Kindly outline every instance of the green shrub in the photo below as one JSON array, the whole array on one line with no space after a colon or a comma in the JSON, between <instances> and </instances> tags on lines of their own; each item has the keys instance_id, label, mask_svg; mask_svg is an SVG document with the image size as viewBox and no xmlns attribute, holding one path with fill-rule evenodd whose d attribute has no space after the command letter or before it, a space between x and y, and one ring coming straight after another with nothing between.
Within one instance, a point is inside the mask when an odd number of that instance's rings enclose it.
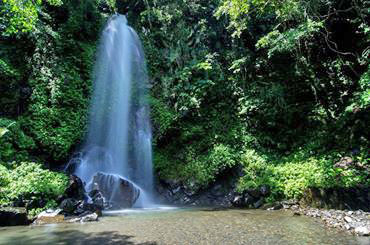
<instances>
[{"instance_id":1,"label":"green shrub","mask_svg":"<svg viewBox=\"0 0 370 245\"><path fill-rule=\"evenodd\" d=\"M56 206L55 198L64 193L68 183L68 177L62 173L58 173L43 169L41 165L33 162L22 162L21 164L13 169L8 169L0 165L0 186L1 190L0 203L2 205L9 205L13 202L20 199L24 201L34 200L38 201L42 200L46 202L45 208Z\"/></svg>"},{"instance_id":2,"label":"green shrub","mask_svg":"<svg viewBox=\"0 0 370 245\"><path fill-rule=\"evenodd\" d=\"M0 140L0 162L25 161L29 160L29 153L35 149L35 144L32 138L25 134L21 128L19 123L15 121L3 118L0 118L0 129L2 129Z\"/></svg>"},{"instance_id":3,"label":"green shrub","mask_svg":"<svg viewBox=\"0 0 370 245\"><path fill-rule=\"evenodd\" d=\"M334 162L338 157L334 153L325 155L311 156L307 153L307 149L302 149L285 157L278 157L261 154L253 150L247 150L242 157L242 163L244 167L244 176L240 178L237 191L242 192L248 189L252 189L266 184L270 186L272 191L271 200L282 199L299 199L307 188L312 187L324 188L339 187L353 187L361 185L365 185L369 186L370 173L355 167L349 167L345 169L336 168Z\"/></svg>"},{"instance_id":4,"label":"green shrub","mask_svg":"<svg viewBox=\"0 0 370 245\"><path fill-rule=\"evenodd\" d=\"M232 149L227 146L222 144L218 144L213 147L206 155L196 156L195 152L189 156L188 163L185 168L187 182L190 183L196 184L199 188L204 187L211 183L225 170L230 168L234 166L236 162L236 157Z\"/></svg>"}]
</instances>

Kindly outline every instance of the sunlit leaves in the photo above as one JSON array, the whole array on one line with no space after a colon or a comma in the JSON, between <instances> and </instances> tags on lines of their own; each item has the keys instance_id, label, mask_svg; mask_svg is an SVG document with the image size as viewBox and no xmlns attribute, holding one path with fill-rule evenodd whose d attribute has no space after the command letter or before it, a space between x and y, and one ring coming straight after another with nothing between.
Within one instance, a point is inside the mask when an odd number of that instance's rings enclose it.
<instances>
[{"instance_id":1,"label":"sunlit leaves","mask_svg":"<svg viewBox=\"0 0 370 245\"><path fill-rule=\"evenodd\" d=\"M38 0L34 1L30 0L2 0L3 4L0 7L0 30L2 30L2 35L7 36L15 34L19 32L23 32L23 33L31 31L34 27L38 19L38 13L43 3L42 0ZM58 6L63 4L62 0L47 0L43 1L51 5Z\"/></svg>"}]
</instances>

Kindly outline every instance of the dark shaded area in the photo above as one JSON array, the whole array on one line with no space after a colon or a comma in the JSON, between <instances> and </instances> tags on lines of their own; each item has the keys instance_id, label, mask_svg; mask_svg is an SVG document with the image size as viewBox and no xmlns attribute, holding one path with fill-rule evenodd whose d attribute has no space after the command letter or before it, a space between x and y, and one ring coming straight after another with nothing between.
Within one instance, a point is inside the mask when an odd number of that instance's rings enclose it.
<instances>
[{"instance_id":1,"label":"dark shaded area","mask_svg":"<svg viewBox=\"0 0 370 245\"><path fill-rule=\"evenodd\" d=\"M26 210L21 208L0 208L0 226L12 226L27 225L31 223L27 216Z\"/></svg>"},{"instance_id":2,"label":"dark shaded area","mask_svg":"<svg viewBox=\"0 0 370 245\"><path fill-rule=\"evenodd\" d=\"M75 230L68 230L66 231L54 232L51 234L47 234L47 233L43 236L30 237L26 236L19 236L9 239L10 244L26 244L30 245L37 244L43 244L44 236L55 236L55 244L62 244L60 245L69 244L76 244L101 245L105 244L116 245L124 244L131 245L154 245L158 243L150 241L143 243L136 243L130 240L134 237L133 236L121 235L116 232L103 232L90 234Z\"/></svg>"},{"instance_id":3,"label":"dark shaded area","mask_svg":"<svg viewBox=\"0 0 370 245\"><path fill-rule=\"evenodd\" d=\"M308 205L313 207L329 209L354 210L362 210L366 212L370 212L370 188L330 188L326 189L318 188L309 188L304 194L302 201L303 204Z\"/></svg>"}]
</instances>

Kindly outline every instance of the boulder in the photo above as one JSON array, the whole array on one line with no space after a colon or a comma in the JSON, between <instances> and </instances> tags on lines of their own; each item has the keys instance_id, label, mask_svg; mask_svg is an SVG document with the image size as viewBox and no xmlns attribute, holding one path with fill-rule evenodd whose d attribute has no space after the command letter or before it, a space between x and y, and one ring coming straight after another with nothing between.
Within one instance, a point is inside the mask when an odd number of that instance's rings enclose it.
<instances>
[{"instance_id":1,"label":"boulder","mask_svg":"<svg viewBox=\"0 0 370 245\"><path fill-rule=\"evenodd\" d=\"M270 189L269 186L265 185L264 185L260 187L260 192L263 197L267 197L270 193Z\"/></svg>"},{"instance_id":2,"label":"boulder","mask_svg":"<svg viewBox=\"0 0 370 245\"><path fill-rule=\"evenodd\" d=\"M83 183L81 179L75 175L70 175L69 178L69 182L68 186L65 191L64 196L66 198L71 198L79 200L83 200L85 197L85 191Z\"/></svg>"},{"instance_id":3,"label":"boulder","mask_svg":"<svg viewBox=\"0 0 370 245\"><path fill-rule=\"evenodd\" d=\"M0 226L14 226L27 225L31 223L27 216L27 213L25 208L0 208Z\"/></svg>"},{"instance_id":4,"label":"boulder","mask_svg":"<svg viewBox=\"0 0 370 245\"><path fill-rule=\"evenodd\" d=\"M68 199L64 199L59 206L59 207L62 211L64 213L68 215L72 215L78 207L80 203L80 202L72 198L66 198Z\"/></svg>"},{"instance_id":5,"label":"boulder","mask_svg":"<svg viewBox=\"0 0 370 245\"><path fill-rule=\"evenodd\" d=\"M262 208L263 209L270 211L275 210L279 210L283 208L283 206L280 202L276 202L274 203L268 203L263 205Z\"/></svg>"},{"instance_id":6,"label":"boulder","mask_svg":"<svg viewBox=\"0 0 370 245\"><path fill-rule=\"evenodd\" d=\"M101 173L102 172L98 172L93 178L93 183L92 181L94 191L99 191L102 196L107 204L107 209L116 209L131 208L135 203L139 197L140 193L140 189L129 181L118 175Z\"/></svg>"},{"instance_id":7,"label":"boulder","mask_svg":"<svg viewBox=\"0 0 370 245\"><path fill-rule=\"evenodd\" d=\"M243 197L242 195L236 195L231 202L234 207L243 207L244 202Z\"/></svg>"},{"instance_id":8,"label":"boulder","mask_svg":"<svg viewBox=\"0 0 370 245\"><path fill-rule=\"evenodd\" d=\"M244 194L243 202L243 206L248 207L254 203L255 199L251 194L250 196L247 192L246 194Z\"/></svg>"},{"instance_id":9,"label":"boulder","mask_svg":"<svg viewBox=\"0 0 370 245\"><path fill-rule=\"evenodd\" d=\"M261 207L262 207L262 206L264 202L264 198L260 198L258 201L253 204L253 207L257 209Z\"/></svg>"},{"instance_id":10,"label":"boulder","mask_svg":"<svg viewBox=\"0 0 370 245\"><path fill-rule=\"evenodd\" d=\"M33 223L35 225L53 224L62 223L64 222L65 216L61 214L62 210L63 209L58 209L56 210L47 210L39 214L36 219Z\"/></svg>"},{"instance_id":11,"label":"boulder","mask_svg":"<svg viewBox=\"0 0 370 245\"><path fill-rule=\"evenodd\" d=\"M100 214L101 217L102 211L104 208L104 207L97 205L93 203L90 203L86 201L82 201L84 202L80 202L78 206L73 213L75 215L82 215L88 213L92 213L96 212L96 213Z\"/></svg>"},{"instance_id":12,"label":"boulder","mask_svg":"<svg viewBox=\"0 0 370 245\"><path fill-rule=\"evenodd\" d=\"M80 223L91 222L98 221L99 214L97 213L91 213L87 212L77 217L76 216L68 218L65 219L65 222L70 223L82 222Z\"/></svg>"},{"instance_id":13,"label":"boulder","mask_svg":"<svg viewBox=\"0 0 370 245\"><path fill-rule=\"evenodd\" d=\"M105 198L104 197L102 193L98 190L92 190L89 194L89 195L91 198L93 205L95 205L96 209L103 210L106 204Z\"/></svg>"},{"instance_id":14,"label":"boulder","mask_svg":"<svg viewBox=\"0 0 370 245\"><path fill-rule=\"evenodd\" d=\"M91 213L93 214L89 214L82 217L81 218L80 222L93 222L98 220L98 216L100 216L96 213Z\"/></svg>"}]
</instances>

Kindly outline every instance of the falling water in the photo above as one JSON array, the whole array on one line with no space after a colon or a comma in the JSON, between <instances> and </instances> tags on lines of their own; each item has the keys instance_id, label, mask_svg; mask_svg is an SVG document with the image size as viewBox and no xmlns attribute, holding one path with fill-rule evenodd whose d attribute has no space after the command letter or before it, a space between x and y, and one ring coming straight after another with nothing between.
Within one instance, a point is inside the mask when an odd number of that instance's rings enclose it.
<instances>
[{"instance_id":1,"label":"falling water","mask_svg":"<svg viewBox=\"0 0 370 245\"><path fill-rule=\"evenodd\" d=\"M94 90L91 103L88 134L79 157L72 160L77 163L75 172L85 183L89 183L96 174L100 172L122 177L140 187L140 195L134 206L141 207L147 207L152 205L153 182L152 155L151 141L152 137L147 96L148 80L143 50L138 36L132 28L128 26L126 17L122 15L115 15L109 21L102 34L101 41L95 66L94 81ZM115 192L115 188L112 184L112 192Z\"/></svg>"}]
</instances>

